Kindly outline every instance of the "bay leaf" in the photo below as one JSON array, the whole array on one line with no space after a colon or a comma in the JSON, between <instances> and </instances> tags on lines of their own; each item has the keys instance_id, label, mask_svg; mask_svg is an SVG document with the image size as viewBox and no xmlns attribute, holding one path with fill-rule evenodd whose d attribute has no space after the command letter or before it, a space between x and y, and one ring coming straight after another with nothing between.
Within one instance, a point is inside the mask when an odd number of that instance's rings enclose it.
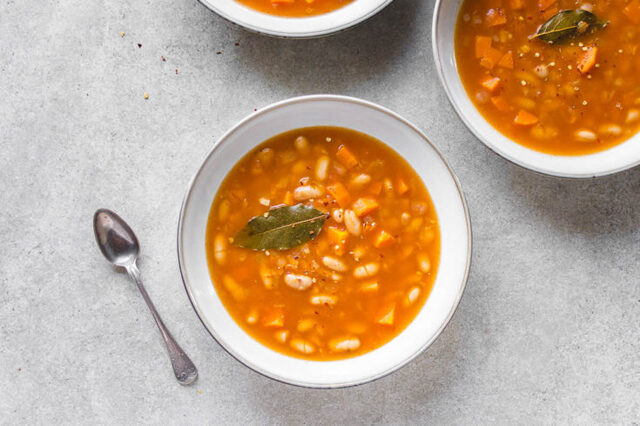
<instances>
[{"instance_id":1,"label":"bay leaf","mask_svg":"<svg viewBox=\"0 0 640 426\"><path fill-rule=\"evenodd\" d=\"M299 246L314 239L320 232L328 216L326 213L309 206L299 204L295 206L283 206L274 208L262 215L252 218L247 224L233 239L233 244L245 248L256 250L266 250L271 249L284 250Z\"/></svg>"},{"instance_id":2,"label":"bay leaf","mask_svg":"<svg viewBox=\"0 0 640 426\"><path fill-rule=\"evenodd\" d=\"M599 20L595 14L585 10L563 10L558 13L542 24L534 35L530 36L530 39L539 39L548 43L554 43L566 38L583 34L587 31L594 28L601 29L607 26L609 22Z\"/></svg>"}]
</instances>

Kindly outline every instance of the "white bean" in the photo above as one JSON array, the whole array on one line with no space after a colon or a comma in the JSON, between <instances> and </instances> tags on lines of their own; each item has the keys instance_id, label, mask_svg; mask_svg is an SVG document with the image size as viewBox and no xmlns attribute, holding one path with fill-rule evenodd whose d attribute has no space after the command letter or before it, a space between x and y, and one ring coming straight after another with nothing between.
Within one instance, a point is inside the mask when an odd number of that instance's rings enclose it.
<instances>
[{"instance_id":1,"label":"white bean","mask_svg":"<svg viewBox=\"0 0 640 426\"><path fill-rule=\"evenodd\" d=\"M631 109L627 114L627 116L625 122L626 124L632 123L640 119L640 110L636 109Z\"/></svg>"},{"instance_id":2,"label":"white bean","mask_svg":"<svg viewBox=\"0 0 640 426\"><path fill-rule=\"evenodd\" d=\"M304 354L311 354L315 352L315 348L313 344L303 339L297 338L291 340L290 344L293 349Z\"/></svg>"},{"instance_id":3,"label":"white bean","mask_svg":"<svg viewBox=\"0 0 640 426\"><path fill-rule=\"evenodd\" d=\"M351 210L345 210L344 215L344 220L347 231L355 236L359 236L361 233L361 224L360 220L355 213Z\"/></svg>"},{"instance_id":4,"label":"white bean","mask_svg":"<svg viewBox=\"0 0 640 426\"><path fill-rule=\"evenodd\" d=\"M348 269L344 262L334 257L328 256L324 256L322 259L323 264L328 268L334 271L340 272L344 272Z\"/></svg>"},{"instance_id":5,"label":"white bean","mask_svg":"<svg viewBox=\"0 0 640 426\"><path fill-rule=\"evenodd\" d=\"M323 191L319 188L314 186L306 185L298 187L294 190L294 199L300 201L319 197L323 195Z\"/></svg>"},{"instance_id":6,"label":"white bean","mask_svg":"<svg viewBox=\"0 0 640 426\"><path fill-rule=\"evenodd\" d=\"M363 173L358 175L353 178L352 183L357 186L362 187L370 183L372 179L370 175L366 174Z\"/></svg>"},{"instance_id":7,"label":"white bean","mask_svg":"<svg viewBox=\"0 0 640 426\"><path fill-rule=\"evenodd\" d=\"M260 162L263 166L269 166L272 162L274 158L275 154L275 152L270 148L263 148L256 156Z\"/></svg>"},{"instance_id":8,"label":"white bean","mask_svg":"<svg viewBox=\"0 0 640 426\"><path fill-rule=\"evenodd\" d=\"M599 133L609 137L618 136L622 134L622 129L620 126L613 124L609 124L605 125L599 127Z\"/></svg>"},{"instance_id":9,"label":"white bean","mask_svg":"<svg viewBox=\"0 0 640 426\"><path fill-rule=\"evenodd\" d=\"M307 276L303 275L290 274L286 274L284 278L285 284L294 289L299 290L305 290L309 288L313 283L311 278Z\"/></svg>"},{"instance_id":10,"label":"white bean","mask_svg":"<svg viewBox=\"0 0 640 426\"><path fill-rule=\"evenodd\" d=\"M311 296L310 301L311 305L323 305L327 304L329 305L333 305L338 302L336 297L332 295L323 294L319 294L317 295Z\"/></svg>"},{"instance_id":11,"label":"white bean","mask_svg":"<svg viewBox=\"0 0 640 426\"><path fill-rule=\"evenodd\" d=\"M430 271L431 267L431 263L429 258L426 254L422 253L417 256L419 269L424 273L428 273Z\"/></svg>"},{"instance_id":12,"label":"white bean","mask_svg":"<svg viewBox=\"0 0 640 426\"><path fill-rule=\"evenodd\" d=\"M226 199L221 202L218 212L218 217L221 222L222 222L226 221L229 216L230 211L231 207L231 204L229 200Z\"/></svg>"},{"instance_id":13,"label":"white bean","mask_svg":"<svg viewBox=\"0 0 640 426\"><path fill-rule=\"evenodd\" d=\"M226 259L227 241L223 234L219 234L215 237L214 244L214 258L218 264L224 264Z\"/></svg>"},{"instance_id":14,"label":"white bean","mask_svg":"<svg viewBox=\"0 0 640 426\"><path fill-rule=\"evenodd\" d=\"M329 157L325 156L321 156L318 160L316 164L315 175L316 173L316 178L321 181L325 180L327 178L329 165L330 161Z\"/></svg>"},{"instance_id":15,"label":"white bean","mask_svg":"<svg viewBox=\"0 0 640 426\"><path fill-rule=\"evenodd\" d=\"M294 144L296 148L297 149L302 153L307 153L309 150L309 142L307 138L303 136L300 136L295 139Z\"/></svg>"},{"instance_id":16,"label":"white bean","mask_svg":"<svg viewBox=\"0 0 640 426\"><path fill-rule=\"evenodd\" d=\"M275 284L275 277L273 273L266 265L262 264L260 266L260 275L262 280L265 287L266 288L270 290L274 288Z\"/></svg>"},{"instance_id":17,"label":"white bean","mask_svg":"<svg viewBox=\"0 0 640 426\"><path fill-rule=\"evenodd\" d=\"M316 321L314 319L306 318L308 319L303 319L298 321L297 328L298 331L302 333L309 331L316 325Z\"/></svg>"},{"instance_id":18,"label":"white bean","mask_svg":"<svg viewBox=\"0 0 640 426\"><path fill-rule=\"evenodd\" d=\"M379 271L379 263L372 262L358 267L354 270L354 277L359 279L371 277L376 275Z\"/></svg>"},{"instance_id":19,"label":"white bean","mask_svg":"<svg viewBox=\"0 0 640 426\"><path fill-rule=\"evenodd\" d=\"M332 351L337 352L343 352L357 350L360 346L360 340L356 337L340 337L342 338L337 338L329 340L329 346Z\"/></svg>"},{"instance_id":20,"label":"white bean","mask_svg":"<svg viewBox=\"0 0 640 426\"><path fill-rule=\"evenodd\" d=\"M408 292L406 296L405 305L408 305L407 306L412 304L417 300L419 296L421 291L420 287L416 286L413 286Z\"/></svg>"},{"instance_id":21,"label":"white bean","mask_svg":"<svg viewBox=\"0 0 640 426\"><path fill-rule=\"evenodd\" d=\"M597 140L597 135L593 132L589 130L583 129L575 132L575 136L578 141L585 142L592 142L596 140Z\"/></svg>"},{"instance_id":22,"label":"white bean","mask_svg":"<svg viewBox=\"0 0 640 426\"><path fill-rule=\"evenodd\" d=\"M338 223L343 223L344 217L344 213L343 209L335 209L334 211L333 209L332 215L333 219Z\"/></svg>"},{"instance_id":23,"label":"white bean","mask_svg":"<svg viewBox=\"0 0 640 426\"><path fill-rule=\"evenodd\" d=\"M285 330L278 330L274 335L275 339L282 343L285 343L288 337L289 333L289 331Z\"/></svg>"}]
</instances>

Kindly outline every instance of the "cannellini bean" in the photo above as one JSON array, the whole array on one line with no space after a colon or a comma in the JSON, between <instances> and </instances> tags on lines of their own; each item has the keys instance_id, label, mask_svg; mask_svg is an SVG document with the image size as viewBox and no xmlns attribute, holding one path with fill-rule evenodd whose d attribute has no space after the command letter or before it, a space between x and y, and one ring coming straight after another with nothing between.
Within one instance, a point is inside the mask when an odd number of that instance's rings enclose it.
<instances>
[{"instance_id":1,"label":"cannellini bean","mask_svg":"<svg viewBox=\"0 0 640 426\"><path fill-rule=\"evenodd\" d=\"M409 213L407 212L403 212L401 215L401 221L402 225L406 225L405 226L409 224L411 217Z\"/></svg>"},{"instance_id":2,"label":"cannellini bean","mask_svg":"<svg viewBox=\"0 0 640 426\"><path fill-rule=\"evenodd\" d=\"M307 138L303 136L300 136L295 139L294 144L296 148L297 149L302 153L307 153L309 150L309 142Z\"/></svg>"},{"instance_id":3,"label":"cannellini bean","mask_svg":"<svg viewBox=\"0 0 640 426\"><path fill-rule=\"evenodd\" d=\"M317 295L311 296L310 301L311 305L323 305L327 304L329 305L333 305L337 302L337 298L336 297L332 295L323 294L319 294Z\"/></svg>"},{"instance_id":4,"label":"cannellini bean","mask_svg":"<svg viewBox=\"0 0 640 426\"><path fill-rule=\"evenodd\" d=\"M288 339L289 331L287 330L278 330L274 335L274 336L276 340L282 343L286 343L287 337Z\"/></svg>"},{"instance_id":5,"label":"cannellini bean","mask_svg":"<svg viewBox=\"0 0 640 426\"><path fill-rule=\"evenodd\" d=\"M622 129L620 126L613 124L608 124L600 126L599 131L600 134L611 137L616 136L618 136L622 134Z\"/></svg>"},{"instance_id":6,"label":"cannellini bean","mask_svg":"<svg viewBox=\"0 0 640 426\"><path fill-rule=\"evenodd\" d=\"M420 287L416 286L410 288L406 295L405 301L405 305L408 306L412 304L417 300L419 296L421 291Z\"/></svg>"},{"instance_id":7,"label":"cannellini bean","mask_svg":"<svg viewBox=\"0 0 640 426\"><path fill-rule=\"evenodd\" d=\"M231 207L231 204L229 200L225 199L220 204L220 206L218 212L218 217L221 222L222 222L226 221L229 216L230 211Z\"/></svg>"},{"instance_id":8,"label":"cannellini bean","mask_svg":"<svg viewBox=\"0 0 640 426\"><path fill-rule=\"evenodd\" d=\"M269 199L262 197L260 198L259 199L259 204L264 205L262 206L268 207L270 204L270 199Z\"/></svg>"},{"instance_id":9,"label":"cannellini bean","mask_svg":"<svg viewBox=\"0 0 640 426\"><path fill-rule=\"evenodd\" d=\"M580 9L590 12L593 12L593 5L590 3L583 3L580 7Z\"/></svg>"},{"instance_id":10,"label":"cannellini bean","mask_svg":"<svg viewBox=\"0 0 640 426\"><path fill-rule=\"evenodd\" d=\"M270 270L265 264L261 264L260 267L259 272L262 280L265 287L266 288L270 290L274 288L276 280L273 271Z\"/></svg>"},{"instance_id":11,"label":"cannellini bean","mask_svg":"<svg viewBox=\"0 0 640 426\"><path fill-rule=\"evenodd\" d=\"M371 182L371 176L367 174L363 173L356 176L352 179L352 183L356 186L363 187Z\"/></svg>"},{"instance_id":12,"label":"cannellini bean","mask_svg":"<svg viewBox=\"0 0 640 426\"><path fill-rule=\"evenodd\" d=\"M632 123L640 119L640 110L636 109L631 109L627 114L627 116L625 122L626 124Z\"/></svg>"},{"instance_id":13,"label":"cannellini bean","mask_svg":"<svg viewBox=\"0 0 640 426\"><path fill-rule=\"evenodd\" d=\"M333 219L338 223L342 223L344 219L344 213L343 209L335 209L334 211L333 209L332 215Z\"/></svg>"},{"instance_id":14,"label":"cannellini bean","mask_svg":"<svg viewBox=\"0 0 640 426\"><path fill-rule=\"evenodd\" d=\"M359 236L361 233L361 224L360 220L356 214L351 210L344 210L344 222L348 232L355 236Z\"/></svg>"},{"instance_id":15,"label":"cannellini bean","mask_svg":"<svg viewBox=\"0 0 640 426\"><path fill-rule=\"evenodd\" d=\"M302 333L309 331L314 328L315 324L316 326L316 321L312 319L308 318L309 319L303 319L298 321L297 327L297 331L301 332Z\"/></svg>"},{"instance_id":16,"label":"cannellini bean","mask_svg":"<svg viewBox=\"0 0 640 426\"><path fill-rule=\"evenodd\" d=\"M334 257L328 256L324 256L322 259L323 264L328 268L334 271L340 272L344 272L348 269L344 262Z\"/></svg>"},{"instance_id":17,"label":"cannellini bean","mask_svg":"<svg viewBox=\"0 0 640 426\"><path fill-rule=\"evenodd\" d=\"M423 273L427 273L430 271L431 267L431 263L429 258L427 254L423 253L420 253L417 258L419 268Z\"/></svg>"},{"instance_id":18,"label":"cannellini bean","mask_svg":"<svg viewBox=\"0 0 640 426\"><path fill-rule=\"evenodd\" d=\"M317 179L321 181L326 179L328 174L328 170L330 162L330 160L328 156L322 156L317 160L315 172L316 176Z\"/></svg>"},{"instance_id":19,"label":"cannellini bean","mask_svg":"<svg viewBox=\"0 0 640 426\"><path fill-rule=\"evenodd\" d=\"M539 76L538 77L542 78L546 78L548 75L548 69L546 65L542 64L538 65L534 68L534 70L535 74Z\"/></svg>"},{"instance_id":20,"label":"cannellini bean","mask_svg":"<svg viewBox=\"0 0 640 426\"><path fill-rule=\"evenodd\" d=\"M309 288L313 283L311 278L307 276L303 275L290 274L286 274L284 277L285 284L292 288L299 290L305 290Z\"/></svg>"},{"instance_id":21,"label":"cannellini bean","mask_svg":"<svg viewBox=\"0 0 640 426\"><path fill-rule=\"evenodd\" d=\"M232 277L227 275L223 277L223 282L224 286L234 299L239 300L243 300L246 296L245 289L238 284Z\"/></svg>"},{"instance_id":22,"label":"cannellini bean","mask_svg":"<svg viewBox=\"0 0 640 426\"><path fill-rule=\"evenodd\" d=\"M214 258L218 264L224 264L226 259L227 241L224 235L218 234L214 240Z\"/></svg>"},{"instance_id":23,"label":"cannellini bean","mask_svg":"<svg viewBox=\"0 0 640 426\"><path fill-rule=\"evenodd\" d=\"M379 285L377 281L372 282L362 285L359 290L366 293L370 293L377 292L379 288Z\"/></svg>"},{"instance_id":24,"label":"cannellini bean","mask_svg":"<svg viewBox=\"0 0 640 426\"><path fill-rule=\"evenodd\" d=\"M313 344L303 339L297 338L291 340L290 344L293 349L301 353L306 354L311 354L315 352L315 348Z\"/></svg>"},{"instance_id":25,"label":"cannellini bean","mask_svg":"<svg viewBox=\"0 0 640 426\"><path fill-rule=\"evenodd\" d=\"M481 90L476 93L476 99L479 103L483 104L488 102L491 96L488 91L483 90Z\"/></svg>"},{"instance_id":26,"label":"cannellini bean","mask_svg":"<svg viewBox=\"0 0 640 426\"><path fill-rule=\"evenodd\" d=\"M257 158L263 166L269 166L272 162L274 158L275 154L275 152L270 148L265 148L258 152L256 156Z\"/></svg>"},{"instance_id":27,"label":"cannellini bean","mask_svg":"<svg viewBox=\"0 0 640 426\"><path fill-rule=\"evenodd\" d=\"M354 270L354 277L359 279L371 277L376 275L379 271L379 263L372 262L358 267Z\"/></svg>"},{"instance_id":28,"label":"cannellini bean","mask_svg":"<svg viewBox=\"0 0 640 426\"><path fill-rule=\"evenodd\" d=\"M323 191L319 188L314 186L306 185L298 187L294 190L294 199L300 201L319 197L323 195Z\"/></svg>"},{"instance_id":29,"label":"cannellini bean","mask_svg":"<svg viewBox=\"0 0 640 426\"><path fill-rule=\"evenodd\" d=\"M577 140L583 142L592 142L597 140L597 135L593 132L589 130L583 129L576 131L574 135Z\"/></svg>"},{"instance_id":30,"label":"cannellini bean","mask_svg":"<svg viewBox=\"0 0 640 426\"><path fill-rule=\"evenodd\" d=\"M337 352L343 352L357 350L360 346L360 340L356 337L340 337L342 338L337 338L329 340L329 347L332 351Z\"/></svg>"}]
</instances>

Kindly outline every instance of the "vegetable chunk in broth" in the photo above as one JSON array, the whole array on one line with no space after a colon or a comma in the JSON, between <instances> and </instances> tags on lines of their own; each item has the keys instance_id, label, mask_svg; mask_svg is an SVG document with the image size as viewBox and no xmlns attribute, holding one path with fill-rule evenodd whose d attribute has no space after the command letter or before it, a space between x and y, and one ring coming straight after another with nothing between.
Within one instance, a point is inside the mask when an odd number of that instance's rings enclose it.
<instances>
[{"instance_id":1,"label":"vegetable chunk in broth","mask_svg":"<svg viewBox=\"0 0 640 426\"><path fill-rule=\"evenodd\" d=\"M440 234L436 212L423 182L407 162L380 141L361 133L337 127L312 127L288 132L267 140L240 160L229 173L218 190L209 215L206 238L207 259L214 286L227 311L242 328L257 341L283 354L313 360L334 360L360 355L384 345L407 327L423 306L432 288L439 264Z\"/></svg>"},{"instance_id":2,"label":"vegetable chunk in broth","mask_svg":"<svg viewBox=\"0 0 640 426\"><path fill-rule=\"evenodd\" d=\"M342 7L350 3L355 0L235 0L251 8L267 14L290 17L302 17L319 15L333 11Z\"/></svg>"},{"instance_id":3,"label":"vegetable chunk in broth","mask_svg":"<svg viewBox=\"0 0 640 426\"><path fill-rule=\"evenodd\" d=\"M600 1L552 0L465 0L461 8L456 29L455 49L459 74L470 98L482 115L499 131L514 141L537 151L558 155L584 155L608 149L629 139L640 130L640 0L604 0Z\"/></svg>"}]
</instances>

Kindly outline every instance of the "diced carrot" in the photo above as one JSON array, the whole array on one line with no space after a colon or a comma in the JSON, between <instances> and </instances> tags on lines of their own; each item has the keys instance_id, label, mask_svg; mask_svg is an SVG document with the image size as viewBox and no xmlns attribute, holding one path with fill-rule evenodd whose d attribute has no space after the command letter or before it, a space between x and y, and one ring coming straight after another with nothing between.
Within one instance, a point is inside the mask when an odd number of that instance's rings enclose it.
<instances>
[{"instance_id":1,"label":"diced carrot","mask_svg":"<svg viewBox=\"0 0 640 426\"><path fill-rule=\"evenodd\" d=\"M287 191L284 198L284 204L289 205L293 205L295 201L294 200L293 194L291 191Z\"/></svg>"},{"instance_id":2,"label":"diced carrot","mask_svg":"<svg viewBox=\"0 0 640 426\"><path fill-rule=\"evenodd\" d=\"M326 187L327 191L338 203L342 208L348 207L351 197L344 185L339 182L333 184Z\"/></svg>"},{"instance_id":3,"label":"diced carrot","mask_svg":"<svg viewBox=\"0 0 640 426\"><path fill-rule=\"evenodd\" d=\"M505 53L497 64L498 66L509 69L513 69L514 67L514 63L512 51L507 51L509 52Z\"/></svg>"},{"instance_id":4,"label":"diced carrot","mask_svg":"<svg viewBox=\"0 0 640 426\"><path fill-rule=\"evenodd\" d=\"M493 69L496 64L502 59L503 55L501 51L494 48L490 48L480 62L481 66L488 69Z\"/></svg>"},{"instance_id":5,"label":"diced carrot","mask_svg":"<svg viewBox=\"0 0 640 426\"><path fill-rule=\"evenodd\" d=\"M486 55L487 51L491 48L492 44L492 38L488 36L475 36L475 52L476 58L480 59Z\"/></svg>"},{"instance_id":6,"label":"diced carrot","mask_svg":"<svg viewBox=\"0 0 640 426\"><path fill-rule=\"evenodd\" d=\"M361 217L366 215L378 209L379 205L375 199L371 198L367 198L363 197L356 200L353 204L352 209L357 215Z\"/></svg>"},{"instance_id":7,"label":"diced carrot","mask_svg":"<svg viewBox=\"0 0 640 426\"><path fill-rule=\"evenodd\" d=\"M391 303L383 306L378 312L376 319L376 323L383 325L394 325L395 309L395 303Z\"/></svg>"},{"instance_id":8,"label":"diced carrot","mask_svg":"<svg viewBox=\"0 0 640 426\"><path fill-rule=\"evenodd\" d=\"M635 24L640 24L640 0L634 0L626 6L623 10L623 12L627 18Z\"/></svg>"},{"instance_id":9,"label":"diced carrot","mask_svg":"<svg viewBox=\"0 0 640 426\"><path fill-rule=\"evenodd\" d=\"M542 15L542 19L547 20L554 16L558 13L558 8L556 7L551 7L543 11Z\"/></svg>"},{"instance_id":10,"label":"diced carrot","mask_svg":"<svg viewBox=\"0 0 640 426\"><path fill-rule=\"evenodd\" d=\"M593 46L588 49L583 55L579 61L577 67L578 71L583 75L588 73L594 66L596 62L598 49L597 47Z\"/></svg>"},{"instance_id":11,"label":"diced carrot","mask_svg":"<svg viewBox=\"0 0 640 426\"><path fill-rule=\"evenodd\" d=\"M491 101L498 111L503 112L508 112L511 108L509 104L506 99L502 96L493 96L495 97L491 97Z\"/></svg>"},{"instance_id":12,"label":"diced carrot","mask_svg":"<svg viewBox=\"0 0 640 426\"><path fill-rule=\"evenodd\" d=\"M284 326L284 312L278 309L274 309L265 314L262 320L263 326L267 327L271 327L278 328Z\"/></svg>"},{"instance_id":13,"label":"diced carrot","mask_svg":"<svg viewBox=\"0 0 640 426\"><path fill-rule=\"evenodd\" d=\"M514 124L521 126L531 126L535 124L539 121L538 117L532 114L525 110L520 110L514 120Z\"/></svg>"},{"instance_id":14,"label":"diced carrot","mask_svg":"<svg viewBox=\"0 0 640 426\"><path fill-rule=\"evenodd\" d=\"M486 88L489 92L493 92L499 87L500 83L500 78L496 77L486 76L481 83L482 87Z\"/></svg>"},{"instance_id":15,"label":"diced carrot","mask_svg":"<svg viewBox=\"0 0 640 426\"><path fill-rule=\"evenodd\" d=\"M513 10L517 10L525 8L524 7L524 0L509 0L509 8Z\"/></svg>"},{"instance_id":16,"label":"diced carrot","mask_svg":"<svg viewBox=\"0 0 640 426\"><path fill-rule=\"evenodd\" d=\"M373 195L380 195L380 194L382 190L382 183L378 181L371 183L369 187L369 192Z\"/></svg>"},{"instance_id":17,"label":"diced carrot","mask_svg":"<svg viewBox=\"0 0 640 426\"><path fill-rule=\"evenodd\" d=\"M395 243L395 239L391 234L384 230L381 230L376 237L373 244L375 248L381 249L386 248L394 244Z\"/></svg>"},{"instance_id":18,"label":"diced carrot","mask_svg":"<svg viewBox=\"0 0 640 426\"><path fill-rule=\"evenodd\" d=\"M340 162L349 169L356 167L358 165L358 161L354 154L344 145L340 145L336 154L337 157Z\"/></svg>"},{"instance_id":19,"label":"diced carrot","mask_svg":"<svg viewBox=\"0 0 640 426\"><path fill-rule=\"evenodd\" d=\"M408 185L403 178L402 179L401 177L397 179L396 188L395 188L398 195L402 195L406 194L409 190L410 189Z\"/></svg>"},{"instance_id":20,"label":"diced carrot","mask_svg":"<svg viewBox=\"0 0 640 426\"><path fill-rule=\"evenodd\" d=\"M497 26L505 24L507 21L506 15L504 10L500 8L492 8L487 11L486 17L486 21L489 26Z\"/></svg>"},{"instance_id":21,"label":"diced carrot","mask_svg":"<svg viewBox=\"0 0 640 426\"><path fill-rule=\"evenodd\" d=\"M340 256L344 254L346 250L347 242L349 234L348 231L333 227L328 227L326 231L328 236L328 238L336 255Z\"/></svg>"},{"instance_id":22,"label":"diced carrot","mask_svg":"<svg viewBox=\"0 0 640 426\"><path fill-rule=\"evenodd\" d=\"M556 3L557 0L539 0L538 2L538 6L541 11L543 11L547 9Z\"/></svg>"}]
</instances>

